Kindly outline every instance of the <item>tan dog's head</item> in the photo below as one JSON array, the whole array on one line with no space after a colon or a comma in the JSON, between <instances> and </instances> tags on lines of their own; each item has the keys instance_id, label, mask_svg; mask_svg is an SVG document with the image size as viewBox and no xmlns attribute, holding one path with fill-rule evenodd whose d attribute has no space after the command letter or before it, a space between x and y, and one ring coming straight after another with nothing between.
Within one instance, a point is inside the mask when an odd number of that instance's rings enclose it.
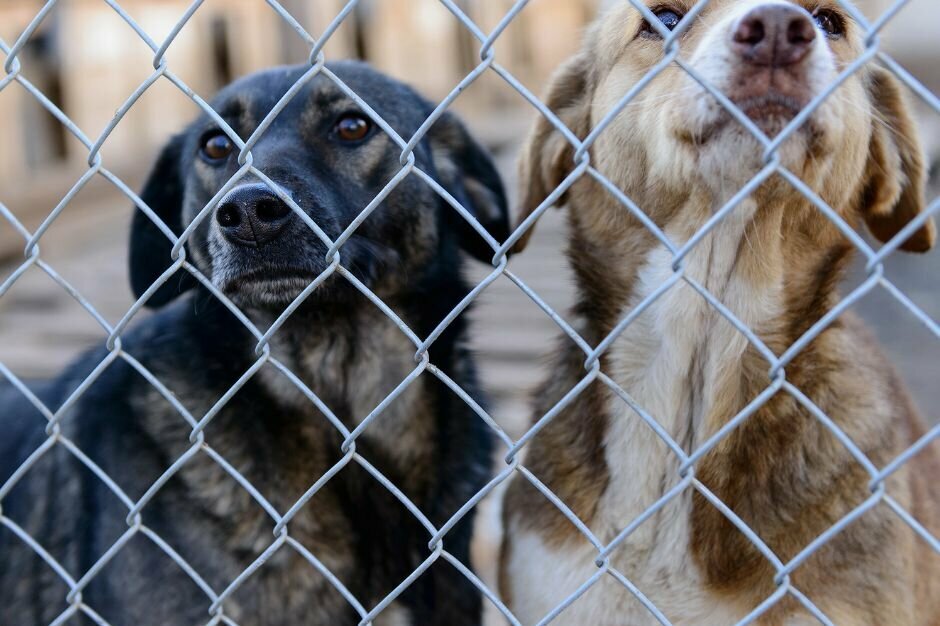
<instances>
[{"instance_id":1,"label":"tan dog's head","mask_svg":"<svg viewBox=\"0 0 940 626\"><path fill-rule=\"evenodd\" d=\"M864 52L863 32L835 0L715 0L693 15L694 0L645 0L651 12L670 31L680 26L678 58L740 109L769 139L774 139L808 104L838 81L840 73ZM591 163L662 226L692 194L708 198L709 211L716 210L765 166L764 147L697 79L672 62L615 117L590 148ZM921 148L898 81L885 70L870 63L843 81L783 143L777 153L783 166L795 174L852 225L864 221L876 238L886 243L923 210L925 173ZM547 104L582 140L664 57L663 36L625 1L595 24L581 53L559 71L548 94ZM573 146L546 120L541 117L525 150L522 165L522 213L531 213L575 167ZM775 175L753 194L758 207L786 202L794 213L786 221L806 229L806 220L826 219L790 185ZM900 247L913 251L928 251L935 239L934 225L929 220ZM568 199L594 182L583 176L566 195ZM516 245L523 248L531 230Z\"/></svg>"}]
</instances>

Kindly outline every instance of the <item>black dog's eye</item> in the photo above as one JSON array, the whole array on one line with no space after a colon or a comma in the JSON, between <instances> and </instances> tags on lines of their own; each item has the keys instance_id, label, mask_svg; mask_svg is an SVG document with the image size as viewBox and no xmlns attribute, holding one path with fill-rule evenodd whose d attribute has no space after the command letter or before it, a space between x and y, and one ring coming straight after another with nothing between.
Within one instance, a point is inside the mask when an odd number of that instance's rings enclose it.
<instances>
[{"instance_id":1,"label":"black dog's eye","mask_svg":"<svg viewBox=\"0 0 940 626\"><path fill-rule=\"evenodd\" d=\"M220 161L227 158L233 150L234 146L231 140L220 130L216 130L211 132L204 136L201 142L200 149L201 154L209 161Z\"/></svg>"},{"instance_id":2,"label":"black dog's eye","mask_svg":"<svg viewBox=\"0 0 940 626\"><path fill-rule=\"evenodd\" d=\"M334 129L335 133L342 141L353 142L359 141L365 138L371 128L371 121L361 115L355 114L347 114L340 118L337 122Z\"/></svg>"},{"instance_id":3,"label":"black dog's eye","mask_svg":"<svg viewBox=\"0 0 940 626\"><path fill-rule=\"evenodd\" d=\"M654 10L654 15L659 19L666 28L670 31L674 30L680 22L683 16L679 13L670 9L660 9L655 11ZM658 31L647 22L645 22L642 31L643 33L650 34L654 36L659 36Z\"/></svg>"},{"instance_id":4,"label":"black dog's eye","mask_svg":"<svg viewBox=\"0 0 940 626\"><path fill-rule=\"evenodd\" d=\"M818 27L830 37L838 37L844 34L845 26L841 17L832 11L816 9L813 14L814 21Z\"/></svg>"}]
</instances>

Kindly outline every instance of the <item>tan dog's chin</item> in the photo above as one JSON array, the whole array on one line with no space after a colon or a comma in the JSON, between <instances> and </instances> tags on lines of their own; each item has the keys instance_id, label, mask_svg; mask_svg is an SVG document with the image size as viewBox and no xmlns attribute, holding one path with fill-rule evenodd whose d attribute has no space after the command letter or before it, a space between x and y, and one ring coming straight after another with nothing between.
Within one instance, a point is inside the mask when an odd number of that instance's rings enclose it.
<instances>
[{"instance_id":1,"label":"tan dog's chin","mask_svg":"<svg viewBox=\"0 0 940 626\"><path fill-rule=\"evenodd\" d=\"M695 162L697 175L725 189L730 185L743 185L769 163L765 145L754 133L728 113L709 124L694 130L682 125L675 127L672 133L679 148L690 153ZM837 137L814 116L792 131L787 130L796 116L788 109L774 105L748 109L750 121L772 142L783 132L789 133L774 154L774 160L790 171L802 174L813 164L818 165L828 161L836 151Z\"/></svg>"},{"instance_id":2,"label":"tan dog's chin","mask_svg":"<svg viewBox=\"0 0 940 626\"><path fill-rule=\"evenodd\" d=\"M728 112L723 110L710 121L694 126L690 126L680 118L672 133L678 141L698 148L710 143L718 142L724 137L730 135L742 135L754 137L755 143L759 143L758 138L734 116ZM769 139L773 140L786 130L800 112L800 108L774 101L768 97L735 103L751 122ZM824 124L819 121L816 116L812 116L799 127L793 130L791 136L802 136L814 149L814 153L826 143L827 132Z\"/></svg>"}]
</instances>

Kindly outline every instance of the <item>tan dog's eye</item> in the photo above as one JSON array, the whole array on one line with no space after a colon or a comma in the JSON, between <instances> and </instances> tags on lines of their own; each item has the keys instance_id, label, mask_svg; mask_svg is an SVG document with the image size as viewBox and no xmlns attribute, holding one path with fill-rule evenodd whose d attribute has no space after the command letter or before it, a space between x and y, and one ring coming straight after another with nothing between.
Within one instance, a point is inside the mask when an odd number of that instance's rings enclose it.
<instances>
[{"instance_id":1,"label":"tan dog's eye","mask_svg":"<svg viewBox=\"0 0 940 626\"><path fill-rule=\"evenodd\" d=\"M370 120L358 114L347 114L339 119L334 129L337 136L342 140L348 142L355 142L364 139L369 132L372 126Z\"/></svg>"},{"instance_id":2,"label":"tan dog's eye","mask_svg":"<svg viewBox=\"0 0 940 626\"><path fill-rule=\"evenodd\" d=\"M669 9L661 9L654 11L654 14L667 29L671 31L677 27L683 16L676 11ZM648 22L644 22L641 33L648 36L659 37L658 31Z\"/></svg>"},{"instance_id":3,"label":"tan dog's eye","mask_svg":"<svg viewBox=\"0 0 940 626\"><path fill-rule=\"evenodd\" d=\"M232 151L234 146L230 139L221 130L215 130L204 136L201 142L200 151L204 158L210 161L216 162L227 158Z\"/></svg>"},{"instance_id":4,"label":"tan dog's eye","mask_svg":"<svg viewBox=\"0 0 940 626\"><path fill-rule=\"evenodd\" d=\"M841 17L837 14L828 10L817 9L813 14L814 21L819 28L831 38L836 38L842 36L845 30L845 24Z\"/></svg>"}]
</instances>

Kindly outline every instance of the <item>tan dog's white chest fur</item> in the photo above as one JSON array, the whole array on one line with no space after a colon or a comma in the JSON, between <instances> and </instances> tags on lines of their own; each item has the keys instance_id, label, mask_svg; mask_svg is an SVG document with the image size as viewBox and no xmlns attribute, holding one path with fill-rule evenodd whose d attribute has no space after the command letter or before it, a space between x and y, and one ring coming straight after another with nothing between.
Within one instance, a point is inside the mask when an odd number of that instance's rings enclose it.
<instances>
[{"instance_id":1,"label":"tan dog's white chest fur","mask_svg":"<svg viewBox=\"0 0 940 626\"><path fill-rule=\"evenodd\" d=\"M692 287L681 280L658 297L609 347L611 377L689 454L709 436L700 427L723 383L740 374L732 370L746 349L747 339ZM729 605L707 592L690 551L691 492L687 490L671 500L632 533L613 555L612 564L654 602L674 623L703 626L733 623L748 613L745 607ZM611 478L596 511L592 530L605 544L679 482L679 460L645 422L619 398L612 397L609 410L612 420L603 446ZM716 296L746 327L759 327L779 313L777 286L764 286L762 294L755 285L745 284L731 271L739 257L738 245L755 209L753 201L743 203L699 243L684 260L684 274ZM585 542L562 550L550 550L534 533L519 537L519 550L514 550L520 569L530 569L527 563L536 560L554 564L541 570L541 580L534 581L514 597L523 624L538 621L597 571L594 561L598 553ZM623 591L622 585L608 576L599 581L583 600L566 609L559 624L658 624L647 609ZM649 252L638 274L636 292L620 317L625 317L673 275L673 256L664 246L658 246ZM689 233L667 228L666 234L678 248L685 243Z\"/></svg>"}]
</instances>

